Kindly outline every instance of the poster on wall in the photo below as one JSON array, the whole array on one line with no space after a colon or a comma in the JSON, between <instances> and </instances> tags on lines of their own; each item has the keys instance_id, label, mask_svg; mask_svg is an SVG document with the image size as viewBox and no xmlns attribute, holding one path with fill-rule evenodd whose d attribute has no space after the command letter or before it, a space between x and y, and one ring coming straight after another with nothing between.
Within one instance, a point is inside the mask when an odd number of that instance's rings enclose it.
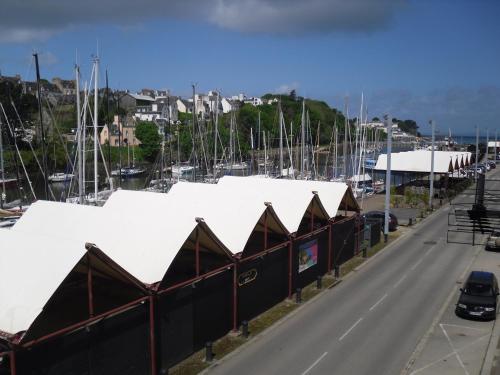
<instances>
[{"instance_id":1,"label":"poster on wall","mask_svg":"<svg viewBox=\"0 0 500 375\"><path fill-rule=\"evenodd\" d=\"M317 240L313 240L303 244L299 246L299 252L298 250L299 260L299 267L298 272L300 273L317 264L318 252L318 247Z\"/></svg>"}]
</instances>

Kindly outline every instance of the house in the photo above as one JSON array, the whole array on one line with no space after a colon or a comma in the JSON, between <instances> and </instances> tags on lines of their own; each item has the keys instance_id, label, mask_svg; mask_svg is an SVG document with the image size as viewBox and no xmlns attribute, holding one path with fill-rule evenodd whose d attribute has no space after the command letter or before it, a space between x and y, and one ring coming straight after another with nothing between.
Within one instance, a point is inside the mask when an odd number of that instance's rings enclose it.
<instances>
[{"instance_id":1,"label":"house","mask_svg":"<svg viewBox=\"0 0 500 375\"><path fill-rule=\"evenodd\" d=\"M138 146L141 142L136 138L135 133L135 123L134 119L130 118L126 118L124 123L121 116L116 115L112 125L105 124L100 134L100 141L101 145L106 144L110 141L110 145L115 147L121 145L119 144L125 145ZM121 134L121 140L119 139Z\"/></svg>"},{"instance_id":2,"label":"house","mask_svg":"<svg viewBox=\"0 0 500 375\"><path fill-rule=\"evenodd\" d=\"M233 109L233 105L231 101L226 98L222 98L221 102L222 112L225 113L229 113Z\"/></svg>"},{"instance_id":3,"label":"house","mask_svg":"<svg viewBox=\"0 0 500 375\"><path fill-rule=\"evenodd\" d=\"M178 108L178 112L183 113L192 113L192 109L193 105L192 100L191 101L184 99L178 98L176 102L177 108Z\"/></svg>"},{"instance_id":4,"label":"house","mask_svg":"<svg viewBox=\"0 0 500 375\"><path fill-rule=\"evenodd\" d=\"M76 85L74 80L64 80L60 78L56 77L52 79L52 84L55 85L58 90L64 95L70 96L75 95L76 95Z\"/></svg>"},{"instance_id":5,"label":"house","mask_svg":"<svg viewBox=\"0 0 500 375\"><path fill-rule=\"evenodd\" d=\"M135 120L146 121L155 121L161 119L175 123L178 119L177 97L172 97L169 96L165 97L157 97L154 103L144 106L137 106L134 116Z\"/></svg>"},{"instance_id":6,"label":"house","mask_svg":"<svg viewBox=\"0 0 500 375\"><path fill-rule=\"evenodd\" d=\"M151 105L156 100L152 97L147 95L128 93L123 94L125 95L120 96L119 103L121 108L124 108L128 112L135 113L137 106L144 106Z\"/></svg>"}]
</instances>

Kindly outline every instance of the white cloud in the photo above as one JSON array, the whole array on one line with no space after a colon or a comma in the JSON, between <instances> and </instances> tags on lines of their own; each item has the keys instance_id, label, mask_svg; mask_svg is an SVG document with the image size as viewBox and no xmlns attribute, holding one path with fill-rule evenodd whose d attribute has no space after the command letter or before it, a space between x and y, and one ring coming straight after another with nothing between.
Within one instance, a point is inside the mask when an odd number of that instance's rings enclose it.
<instances>
[{"instance_id":1,"label":"white cloud","mask_svg":"<svg viewBox=\"0 0 500 375\"><path fill-rule=\"evenodd\" d=\"M293 90L298 90L299 86L300 86L298 82L290 82L292 83L283 84L276 88L277 89L272 90L273 93L278 94L287 94L287 95Z\"/></svg>"},{"instance_id":2,"label":"white cloud","mask_svg":"<svg viewBox=\"0 0 500 375\"><path fill-rule=\"evenodd\" d=\"M99 24L111 24L124 28L152 19L188 19L212 24L229 30L252 33L291 34L298 34L320 32L369 32L382 29L389 25L395 13L409 2L409 0L251 0L172 0L159 2L155 0L88 0L83 2L62 0L2 0L2 26L0 26L0 42L17 43L45 39L72 26Z\"/></svg>"}]
</instances>

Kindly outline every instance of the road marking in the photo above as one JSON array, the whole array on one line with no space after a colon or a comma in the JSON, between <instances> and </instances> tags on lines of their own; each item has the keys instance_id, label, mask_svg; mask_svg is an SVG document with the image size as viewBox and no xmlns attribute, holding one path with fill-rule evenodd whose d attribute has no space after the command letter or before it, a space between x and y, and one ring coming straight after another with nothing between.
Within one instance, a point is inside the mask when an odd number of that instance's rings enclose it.
<instances>
[{"instance_id":1,"label":"road marking","mask_svg":"<svg viewBox=\"0 0 500 375\"><path fill-rule=\"evenodd\" d=\"M374 305L369 308L369 311L371 311L379 304L389 295L387 293L379 299Z\"/></svg>"},{"instance_id":2,"label":"road marking","mask_svg":"<svg viewBox=\"0 0 500 375\"><path fill-rule=\"evenodd\" d=\"M311 366L304 371L301 375L305 375L306 374L318 364L328 353L326 352L324 352Z\"/></svg>"},{"instance_id":3,"label":"road marking","mask_svg":"<svg viewBox=\"0 0 500 375\"><path fill-rule=\"evenodd\" d=\"M407 276L407 274L404 274L394 285L393 287L396 288L400 285L403 280L404 282L404 280Z\"/></svg>"},{"instance_id":4,"label":"road marking","mask_svg":"<svg viewBox=\"0 0 500 375\"><path fill-rule=\"evenodd\" d=\"M422 258L410 268L412 269L410 270L415 270L418 266L419 265L420 265L423 260L423 258Z\"/></svg>"},{"instance_id":5,"label":"road marking","mask_svg":"<svg viewBox=\"0 0 500 375\"><path fill-rule=\"evenodd\" d=\"M452 342L446 330L444 329L443 324L440 324L440 327L445 336L457 359L464 372L466 375L470 375L462 361L456 349L452 343Z\"/></svg>"},{"instance_id":6,"label":"road marking","mask_svg":"<svg viewBox=\"0 0 500 375\"><path fill-rule=\"evenodd\" d=\"M413 375L421 372L432 366L441 362L444 360L453 356L457 353L453 352L452 352L448 354L414 371L409 374ZM489 337L491 335L489 334L482 336L470 343L458 350L457 351L457 352L461 352L466 349L474 345L484 339Z\"/></svg>"},{"instance_id":7,"label":"road marking","mask_svg":"<svg viewBox=\"0 0 500 375\"><path fill-rule=\"evenodd\" d=\"M339 341L342 341L356 326L364 319L362 318L359 319L339 338Z\"/></svg>"},{"instance_id":8,"label":"road marking","mask_svg":"<svg viewBox=\"0 0 500 375\"><path fill-rule=\"evenodd\" d=\"M484 332L488 332L489 331L485 329L481 329L467 326L454 324L448 324L442 323L441 326L447 326L461 328L465 328L467 329L480 331Z\"/></svg>"}]
</instances>

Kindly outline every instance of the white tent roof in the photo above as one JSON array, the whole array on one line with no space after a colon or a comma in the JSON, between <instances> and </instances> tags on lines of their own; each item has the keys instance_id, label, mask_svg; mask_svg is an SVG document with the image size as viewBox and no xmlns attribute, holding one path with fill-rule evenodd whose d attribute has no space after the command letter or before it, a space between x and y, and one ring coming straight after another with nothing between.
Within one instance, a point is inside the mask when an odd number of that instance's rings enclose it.
<instances>
[{"instance_id":1,"label":"white tent roof","mask_svg":"<svg viewBox=\"0 0 500 375\"><path fill-rule=\"evenodd\" d=\"M43 308L53 294L74 267L86 253L85 244L80 241L57 237L50 237L28 232L9 230L0 230L0 272L3 280L0 284L0 330L13 334L27 330L41 312Z\"/></svg>"},{"instance_id":2,"label":"white tent roof","mask_svg":"<svg viewBox=\"0 0 500 375\"><path fill-rule=\"evenodd\" d=\"M431 157L432 151L422 150L415 150L417 151L412 151L396 153L391 154L391 171L401 171L431 173ZM458 164L460 167L460 161L463 157L468 156L470 157L470 153L464 152L434 151L434 169L435 173L448 173L450 169L450 162L452 170L455 170L455 164L458 159ZM387 166L387 154L380 154L375 167L376 170L386 170Z\"/></svg>"},{"instance_id":3,"label":"white tent roof","mask_svg":"<svg viewBox=\"0 0 500 375\"><path fill-rule=\"evenodd\" d=\"M160 207L151 199L146 199L141 210L136 210L138 203L130 199L130 191L118 191L110 197L109 204L123 202L118 210L109 210L99 207L87 206L53 202L39 201L31 205L29 209L14 226L11 230L17 230L35 234L43 233L57 235L62 234L66 237L79 240L84 244L88 242L94 244L133 276L144 283L151 284L162 280L168 268L186 240L195 228L197 224L194 217L187 215L181 210L171 210L166 207ZM158 193L141 193L147 196Z\"/></svg>"},{"instance_id":4,"label":"white tent roof","mask_svg":"<svg viewBox=\"0 0 500 375\"><path fill-rule=\"evenodd\" d=\"M238 177L226 176L219 179L218 185L223 186L229 191L233 191L244 192L248 194L252 194L262 201L271 202L276 213L291 233L296 232L305 213L313 197L313 192L317 192L320 201L322 205L329 217L336 217L341 202L349 187L344 183L301 180L278 179L247 177Z\"/></svg>"},{"instance_id":5,"label":"white tent roof","mask_svg":"<svg viewBox=\"0 0 500 375\"><path fill-rule=\"evenodd\" d=\"M189 212L194 216L202 217L205 222L222 242L234 253L242 252L252 232L267 208L264 200L253 194L242 194L234 189L226 189L218 185L199 183L179 182L174 185L166 195L169 203L181 202L183 211ZM285 225L281 229L286 232L288 228L284 222L277 225ZM282 219L278 214L278 220Z\"/></svg>"}]
</instances>

